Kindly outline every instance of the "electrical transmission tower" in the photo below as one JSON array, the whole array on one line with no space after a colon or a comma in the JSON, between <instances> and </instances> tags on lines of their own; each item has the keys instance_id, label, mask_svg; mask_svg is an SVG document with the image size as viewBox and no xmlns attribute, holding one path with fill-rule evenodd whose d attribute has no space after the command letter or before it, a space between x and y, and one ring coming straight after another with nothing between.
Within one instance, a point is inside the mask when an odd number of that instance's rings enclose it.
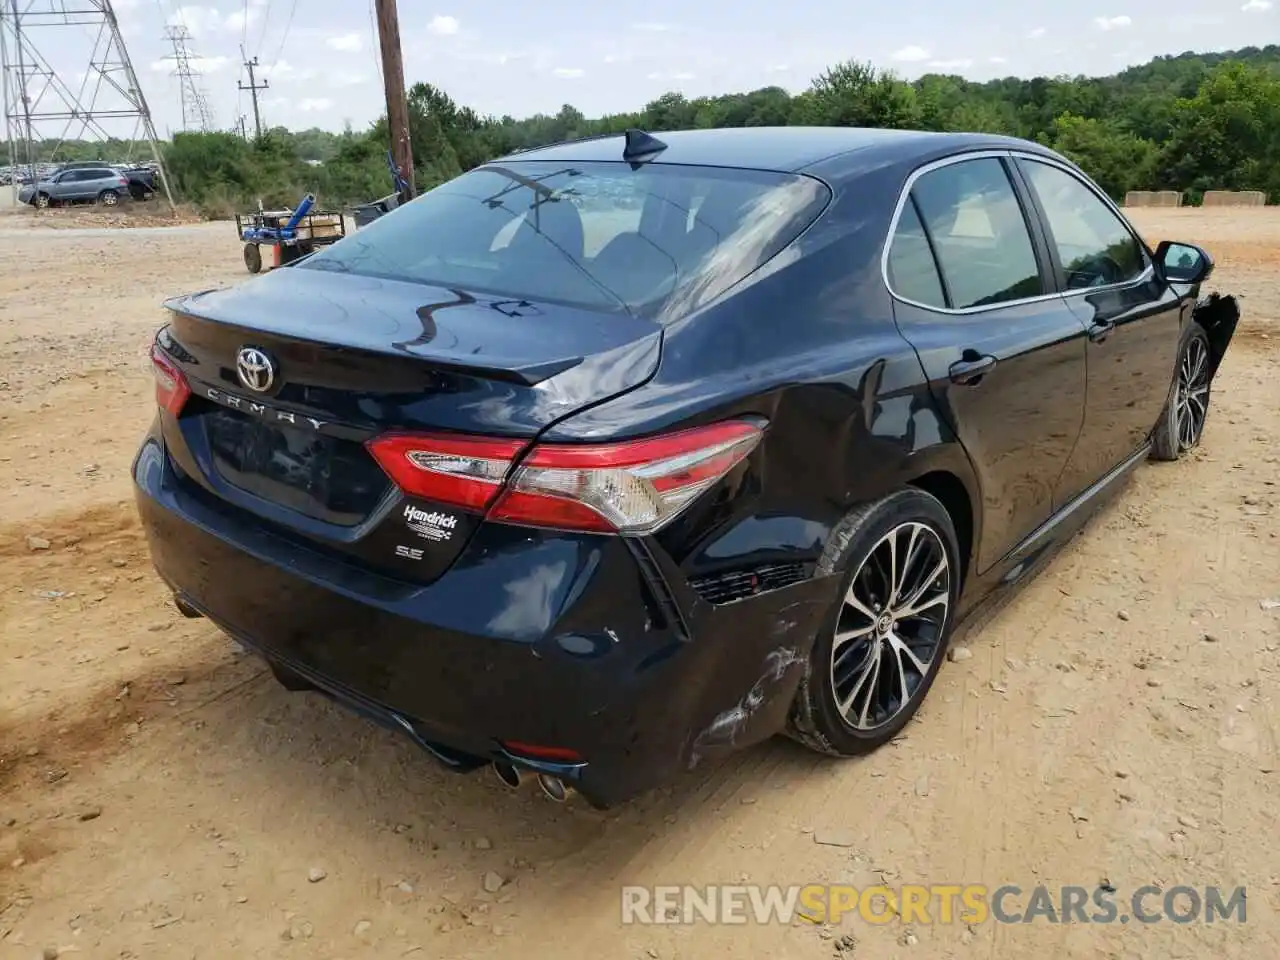
<instances>
[{"instance_id":1,"label":"electrical transmission tower","mask_svg":"<svg viewBox=\"0 0 1280 960\"><path fill-rule=\"evenodd\" d=\"M123 40L111 0L0 0L0 72L10 166L27 166L29 176L35 179L37 162L54 158L63 143L71 139L126 140L131 144L146 138L171 207L173 200L151 115ZM57 53L60 66L55 68L42 52L42 47ZM83 66L78 72L67 69L72 56ZM53 149L42 158L41 152L47 140L53 142Z\"/></svg>"},{"instance_id":2,"label":"electrical transmission tower","mask_svg":"<svg viewBox=\"0 0 1280 960\"><path fill-rule=\"evenodd\" d=\"M172 43L173 54L165 58L175 61L174 75L178 78L184 130L198 130L202 132L212 132L215 128L213 114L199 80L199 76L191 66L192 53L189 46L190 34L185 26L171 26L166 29L165 38Z\"/></svg>"}]
</instances>

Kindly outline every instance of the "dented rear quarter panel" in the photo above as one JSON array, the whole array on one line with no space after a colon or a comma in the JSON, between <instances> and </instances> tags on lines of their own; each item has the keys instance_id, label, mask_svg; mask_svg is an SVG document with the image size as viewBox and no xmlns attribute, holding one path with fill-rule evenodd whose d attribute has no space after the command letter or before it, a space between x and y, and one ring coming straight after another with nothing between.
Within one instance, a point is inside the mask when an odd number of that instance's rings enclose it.
<instances>
[{"instance_id":1,"label":"dented rear quarter panel","mask_svg":"<svg viewBox=\"0 0 1280 960\"><path fill-rule=\"evenodd\" d=\"M689 765L767 737L781 730L817 633L839 598L840 577L819 577L715 607L687 588L687 580L787 560L816 564L837 525L858 504L876 500L929 473L949 472L965 487L976 520L980 506L970 462L935 405L915 351L898 332L878 265L892 208L907 171L890 164L864 175L855 190L835 188L832 211L784 252L709 308L666 326L659 371L643 386L553 425L544 440L574 442L656 433L678 424L693 425L737 417L761 417L769 426L746 465L653 538L677 601L689 611L694 643L722 649L714 680L700 694L695 723L687 732L684 761ZM719 638L736 638L726 651Z\"/></svg>"}]
</instances>

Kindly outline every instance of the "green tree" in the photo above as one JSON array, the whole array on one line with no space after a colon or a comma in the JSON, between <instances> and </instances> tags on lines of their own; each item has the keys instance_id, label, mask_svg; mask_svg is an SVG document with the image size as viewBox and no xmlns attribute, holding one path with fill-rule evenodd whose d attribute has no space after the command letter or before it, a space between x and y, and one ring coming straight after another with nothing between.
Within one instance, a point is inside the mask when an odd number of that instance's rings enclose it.
<instances>
[{"instance_id":1,"label":"green tree","mask_svg":"<svg viewBox=\"0 0 1280 960\"><path fill-rule=\"evenodd\" d=\"M922 126L924 114L916 88L898 79L892 72L878 70L869 63L849 61L830 68L812 82L809 97L801 106L798 119L793 112L793 120L824 125L893 128L907 129Z\"/></svg>"},{"instance_id":2,"label":"green tree","mask_svg":"<svg viewBox=\"0 0 1280 960\"><path fill-rule=\"evenodd\" d=\"M1160 168L1165 181L1197 191L1209 189L1257 189L1267 191L1274 199L1280 195L1280 77L1274 70L1229 61L1218 66L1205 78L1194 97L1176 100L1172 136L1165 145Z\"/></svg>"},{"instance_id":3,"label":"green tree","mask_svg":"<svg viewBox=\"0 0 1280 960\"><path fill-rule=\"evenodd\" d=\"M1063 114L1052 123L1050 146L1078 164L1113 198L1121 201L1128 190L1138 189L1150 183L1158 152L1155 145L1132 134L1118 122L1080 117L1068 112Z\"/></svg>"}]
</instances>

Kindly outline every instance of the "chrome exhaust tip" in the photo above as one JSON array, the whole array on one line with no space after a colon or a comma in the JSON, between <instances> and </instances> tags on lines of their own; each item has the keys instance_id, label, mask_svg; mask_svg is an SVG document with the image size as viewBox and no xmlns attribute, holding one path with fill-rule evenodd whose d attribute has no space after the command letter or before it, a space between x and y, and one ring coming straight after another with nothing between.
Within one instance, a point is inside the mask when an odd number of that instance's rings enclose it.
<instances>
[{"instance_id":1,"label":"chrome exhaust tip","mask_svg":"<svg viewBox=\"0 0 1280 960\"><path fill-rule=\"evenodd\" d=\"M540 773L537 776L537 782L544 795L554 802L563 804L568 799L569 789L560 778L550 774Z\"/></svg>"},{"instance_id":2,"label":"chrome exhaust tip","mask_svg":"<svg viewBox=\"0 0 1280 960\"><path fill-rule=\"evenodd\" d=\"M501 761L493 761L492 767L496 776L503 785L511 789L517 789L521 784L521 775L518 769L512 764Z\"/></svg>"}]
</instances>

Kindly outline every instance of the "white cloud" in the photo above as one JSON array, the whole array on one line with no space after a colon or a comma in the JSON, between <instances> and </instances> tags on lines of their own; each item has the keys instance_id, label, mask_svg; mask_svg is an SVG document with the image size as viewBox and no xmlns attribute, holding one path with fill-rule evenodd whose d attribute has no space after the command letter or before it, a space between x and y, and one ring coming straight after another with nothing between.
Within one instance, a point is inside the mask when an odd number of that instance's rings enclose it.
<instances>
[{"instance_id":1,"label":"white cloud","mask_svg":"<svg viewBox=\"0 0 1280 960\"><path fill-rule=\"evenodd\" d=\"M194 36L199 36L216 30L221 25L221 16L217 8L191 5L176 7L165 23L169 26L185 27Z\"/></svg>"},{"instance_id":2,"label":"white cloud","mask_svg":"<svg viewBox=\"0 0 1280 960\"><path fill-rule=\"evenodd\" d=\"M260 76L266 76L277 80L289 78L297 72L289 61L282 59L271 65L264 65L257 69Z\"/></svg>"},{"instance_id":3,"label":"white cloud","mask_svg":"<svg viewBox=\"0 0 1280 960\"><path fill-rule=\"evenodd\" d=\"M1039 27L1032 30L1027 36L1031 39L1040 39L1046 36L1048 31L1043 27Z\"/></svg>"},{"instance_id":4,"label":"white cloud","mask_svg":"<svg viewBox=\"0 0 1280 960\"><path fill-rule=\"evenodd\" d=\"M1105 31L1126 28L1132 24L1132 18L1126 15L1120 15L1109 17L1099 17L1095 18L1094 22L1098 29Z\"/></svg>"},{"instance_id":5,"label":"white cloud","mask_svg":"<svg viewBox=\"0 0 1280 960\"><path fill-rule=\"evenodd\" d=\"M670 24L655 22L632 23L630 29L643 32L670 32L673 28Z\"/></svg>"},{"instance_id":6,"label":"white cloud","mask_svg":"<svg viewBox=\"0 0 1280 960\"><path fill-rule=\"evenodd\" d=\"M958 58L956 59L941 59L929 61L928 66L935 69L964 69L972 66L974 61L968 58Z\"/></svg>"},{"instance_id":7,"label":"white cloud","mask_svg":"<svg viewBox=\"0 0 1280 960\"><path fill-rule=\"evenodd\" d=\"M458 33L459 29L459 22L455 17L446 15L435 15L428 26L428 28L432 33L443 36L454 35Z\"/></svg>"},{"instance_id":8,"label":"white cloud","mask_svg":"<svg viewBox=\"0 0 1280 960\"><path fill-rule=\"evenodd\" d=\"M205 37L220 31L241 32L249 25L260 19L260 9L263 5L257 0L253 0L247 9L238 9L224 16L217 8L211 6L187 5L176 8L166 21L167 26L185 27L193 37Z\"/></svg>"},{"instance_id":9,"label":"white cloud","mask_svg":"<svg viewBox=\"0 0 1280 960\"><path fill-rule=\"evenodd\" d=\"M203 74L219 72L229 65L230 61L227 56L197 56L190 59L191 68L196 72Z\"/></svg>"},{"instance_id":10,"label":"white cloud","mask_svg":"<svg viewBox=\"0 0 1280 960\"><path fill-rule=\"evenodd\" d=\"M917 45L911 45L895 51L892 55L892 59L896 61L905 62L919 62L928 60L931 56L929 51Z\"/></svg>"},{"instance_id":11,"label":"white cloud","mask_svg":"<svg viewBox=\"0 0 1280 960\"><path fill-rule=\"evenodd\" d=\"M766 67L766 71L770 73L782 73L790 71L791 67L787 64L775 64Z\"/></svg>"},{"instance_id":12,"label":"white cloud","mask_svg":"<svg viewBox=\"0 0 1280 960\"><path fill-rule=\"evenodd\" d=\"M1002 65L1008 63L1008 59L1003 56L991 56L988 62L994 65Z\"/></svg>"},{"instance_id":13,"label":"white cloud","mask_svg":"<svg viewBox=\"0 0 1280 960\"><path fill-rule=\"evenodd\" d=\"M583 77L586 71L580 68L556 67L551 71L554 76L565 79L575 79Z\"/></svg>"},{"instance_id":14,"label":"white cloud","mask_svg":"<svg viewBox=\"0 0 1280 960\"><path fill-rule=\"evenodd\" d=\"M368 82L371 78L369 74L361 72L349 72L338 71L324 75L329 86L336 89L340 89L360 85Z\"/></svg>"},{"instance_id":15,"label":"white cloud","mask_svg":"<svg viewBox=\"0 0 1280 960\"><path fill-rule=\"evenodd\" d=\"M259 19L259 10L255 7L251 7L247 10L237 10L227 15L223 23L224 28L233 32L242 30L248 25L253 23Z\"/></svg>"},{"instance_id":16,"label":"white cloud","mask_svg":"<svg viewBox=\"0 0 1280 960\"><path fill-rule=\"evenodd\" d=\"M308 98L300 101L297 106L300 111L305 112L324 112L333 108L333 100L326 98Z\"/></svg>"},{"instance_id":17,"label":"white cloud","mask_svg":"<svg viewBox=\"0 0 1280 960\"><path fill-rule=\"evenodd\" d=\"M654 81L683 81L695 79L696 75L694 73L686 71L673 71L669 72L652 72L647 75L647 79Z\"/></svg>"},{"instance_id":18,"label":"white cloud","mask_svg":"<svg viewBox=\"0 0 1280 960\"><path fill-rule=\"evenodd\" d=\"M357 52L361 50L363 45L361 34L353 32L346 34L337 36L333 36L326 39L326 44L332 49L343 52Z\"/></svg>"},{"instance_id":19,"label":"white cloud","mask_svg":"<svg viewBox=\"0 0 1280 960\"><path fill-rule=\"evenodd\" d=\"M1248 2L1241 8L1243 12L1265 12L1271 9L1273 5L1272 0L1248 0Z\"/></svg>"}]
</instances>

